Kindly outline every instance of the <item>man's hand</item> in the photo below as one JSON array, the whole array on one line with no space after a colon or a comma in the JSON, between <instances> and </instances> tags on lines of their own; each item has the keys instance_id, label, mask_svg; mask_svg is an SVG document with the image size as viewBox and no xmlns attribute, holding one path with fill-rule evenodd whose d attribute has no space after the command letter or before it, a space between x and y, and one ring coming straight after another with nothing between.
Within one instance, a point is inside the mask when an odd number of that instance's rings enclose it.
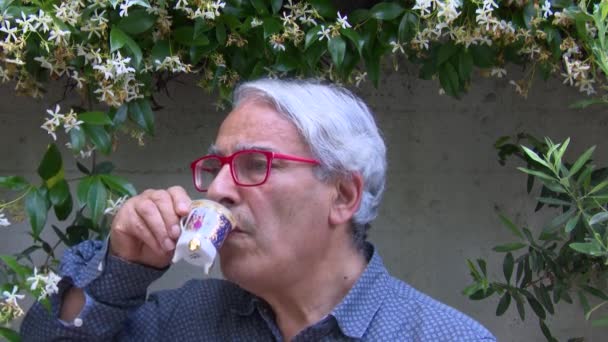
<instances>
[{"instance_id":1,"label":"man's hand","mask_svg":"<svg viewBox=\"0 0 608 342\"><path fill-rule=\"evenodd\" d=\"M158 268L164 268L170 264L174 251L176 242L180 235L179 218L188 214L191 200L182 187L176 186L165 190L147 190L140 194L127 200L120 209L113 220L110 235L110 250L112 254L132 262L138 263Z\"/></svg>"}]
</instances>

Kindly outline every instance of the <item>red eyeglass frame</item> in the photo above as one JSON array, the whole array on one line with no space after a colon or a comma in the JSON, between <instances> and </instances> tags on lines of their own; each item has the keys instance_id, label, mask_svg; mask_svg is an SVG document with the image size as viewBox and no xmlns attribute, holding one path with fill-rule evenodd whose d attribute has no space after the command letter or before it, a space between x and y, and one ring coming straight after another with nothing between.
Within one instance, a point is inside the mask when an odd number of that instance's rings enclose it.
<instances>
[{"instance_id":1,"label":"red eyeglass frame","mask_svg":"<svg viewBox=\"0 0 608 342\"><path fill-rule=\"evenodd\" d=\"M248 187L263 185L269 177L271 170L271 164L274 159L278 159L299 162L316 165L320 165L320 162L314 159L304 158L265 150L253 149L247 149L234 152L234 153L228 156L222 156L214 154L206 155L195 160L190 165L194 185L197 191L202 192L207 192L209 189L202 189L197 185L196 178L196 165L203 160L213 158L220 161L220 169L227 164L229 165L233 181L239 186ZM260 183L254 184L243 184L239 182L234 171L233 162L234 158L239 155L245 153L260 153L265 155L267 160L266 173L264 179Z\"/></svg>"}]
</instances>

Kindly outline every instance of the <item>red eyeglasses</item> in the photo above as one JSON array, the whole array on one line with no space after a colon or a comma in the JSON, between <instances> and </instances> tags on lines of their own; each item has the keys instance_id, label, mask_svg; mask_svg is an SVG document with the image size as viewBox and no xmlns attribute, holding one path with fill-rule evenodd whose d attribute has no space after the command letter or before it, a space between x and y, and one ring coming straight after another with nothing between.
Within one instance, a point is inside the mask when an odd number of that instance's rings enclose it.
<instances>
[{"instance_id":1,"label":"red eyeglasses","mask_svg":"<svg viewBox=\"0 0 608 342\"><path fill-rule=\"evenodd\" d=\"M206 192L223 166L229 163L232 177L235 183L240 186L257 186L265 183L269 176L273 159L279 159L316 165L320 164L317 160L304 158L268 151L250 149L238 151L229 156L209 155L202 157L194 161L190 165L192 172L194 184L197 190L201 192Z\"/></svg>"}]
</instances>

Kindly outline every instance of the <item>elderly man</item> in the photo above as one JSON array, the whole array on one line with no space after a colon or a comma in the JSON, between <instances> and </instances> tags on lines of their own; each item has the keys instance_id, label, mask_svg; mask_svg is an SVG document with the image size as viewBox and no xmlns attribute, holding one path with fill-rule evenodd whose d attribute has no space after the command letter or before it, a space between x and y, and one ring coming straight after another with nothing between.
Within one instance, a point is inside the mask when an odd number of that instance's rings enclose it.
<instances>
[{"instance_id":1,"label":"elderly man","mask_svg":"<svg viewBox=\"0 0 608 342\"><path fill-rule=\"evenodd\" d=\"M494 337L483 327L465 315L432 299L389 275L377 251L365 240L366 232L376 215L385 183L386 157L385 146L371 113L363 102L345 89L309 81L287 81L264 79L241 85L235 92L234 108L222 124L210 154L192 163L196 189L233 211L238 223L219 251L221 269L226 279L191 280L179 289L163 291L146 296L147 287L169 267L180 232L177 220L188 213L190 199L183 187L173 187L167 190L148 190L128 200L114 218L108 243L86 241L66 253L61 268L63 278L60 293L53 298L53 308L50 314L40 305L33 306L20 329L25 340L79 339L89 341L127 340L140 341L323 341L346 340L384 341L493 341ZM212 174L201 165L211 160L221 167ZM247 167L252 160L262 161L257 168Z\"/></svg>"}]
</instances>

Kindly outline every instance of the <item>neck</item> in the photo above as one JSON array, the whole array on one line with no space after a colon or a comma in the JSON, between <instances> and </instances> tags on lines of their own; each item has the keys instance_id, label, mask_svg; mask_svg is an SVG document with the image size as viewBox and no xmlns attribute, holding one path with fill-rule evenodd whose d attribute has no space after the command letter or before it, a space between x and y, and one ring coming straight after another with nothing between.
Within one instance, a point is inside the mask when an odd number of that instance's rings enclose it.
<instances>
[{"instance_id":1,"label":"neck","mask_svg":"<svg viewBox=\"0 0 608 342\"><path fill-rule=\"evenodd\" d=\"M330 313L343 299L363 272L367 263L364 256L352 246L350 242L346 244L349 248L335 249L328 249L332 252L325 255L308 269L315 271L311 273L303 272L301 277L278 289L264 293L261 297L265 299L272 308L275 315L276 322L285 340L289 341L303 329L318 322Z\"/></svg>"}]
</instances>

